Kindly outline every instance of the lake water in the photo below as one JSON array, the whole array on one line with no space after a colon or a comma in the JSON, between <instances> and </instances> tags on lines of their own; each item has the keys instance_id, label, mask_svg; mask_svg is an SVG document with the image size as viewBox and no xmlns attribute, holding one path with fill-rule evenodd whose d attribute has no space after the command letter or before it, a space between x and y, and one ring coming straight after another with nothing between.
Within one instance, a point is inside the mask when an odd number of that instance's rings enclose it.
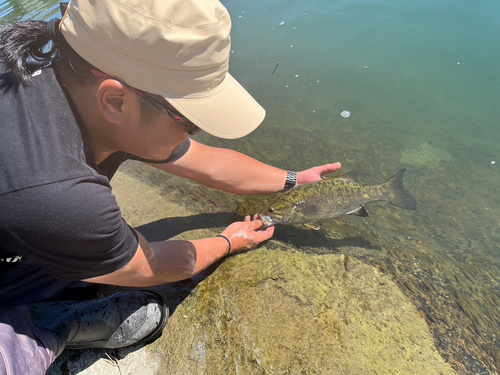
<instances>
[{"instance_id":1,"label":"lake water","mask_svg":"<svg viewBox=\"0 0 500 375\"><path fill-rule=\"evenodd\" d=\"M370 218L349 217L325 224L321 233L310 235L311 243L321 243L321 236L338 239L338 247L331 250L343 252L343 245L355 245L367 250L351 254L389 274L416 305L428 322L441 354L460 373L494 373L500 371L500 198L500 132L498 124L500 116L500 3L490 0L453 0L406 2L391 0L312 0L308 1L286 0L225 0L233 20L231 72L267 110L267 118L255 132L241 140L225 141L202 134L197 139L212 145L230 147L282 168L300 170L324 163L341 161L344 172L358 170L366 183L379 183L406 166L405 185L417 198L419 211L408 212L382 204L367 205ZM48 19L58 14L57 1L0 1L1 24L29 18ZM277 236L291 242L297 239L297 228L278 228ZM206 201L213 201L212 192L206 191ZM350 111L350 118L341 117L341 111Z\"/></svg>"}]
</instances>

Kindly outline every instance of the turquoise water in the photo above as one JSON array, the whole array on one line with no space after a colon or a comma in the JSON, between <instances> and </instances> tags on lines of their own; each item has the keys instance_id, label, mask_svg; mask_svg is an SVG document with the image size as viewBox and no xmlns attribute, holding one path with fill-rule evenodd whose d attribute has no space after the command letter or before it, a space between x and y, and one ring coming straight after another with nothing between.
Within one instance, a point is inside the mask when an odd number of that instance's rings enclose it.
<instances>
[{"instance_id":1,"label":"turquoise water","mask_svg":"<svg viewBox=\"0 0 500 375\"><path fill-rule=\"evenodd\" d=\"M500 5L491 1L423 1L408 3L393 1L225 1L233 16L233 56L231 71L250 88L256 97L262 97L258 84L267 81L265 87L274 89L261 99L264 105L271 104L278 94L284 100L303 97L294 105L307 113L320 109L331 110L334 120L346 125L338 115L344 109L349 110L354 118L384 122L385 131L395 127L417 135L451 136L464 142L490 147L498 151L499 132L497 127L500 109L497 104L500 92L500 22ZM277 62L281 62L274 76L270 77L273 68Z\"/></svg>"},{"instance_id":2,"label":"turquoise water","mask_svg":"<svg viewBox=\"0 0 500 375\"><path fill-rule=\"evenodd\" d=\"M342 244L366 244L366 252L349 253L391 275L426 318L442 355L461 373L493 373L500 370L500 310L500 201L498 197L500 181L500 131L497 126L500 115L500 3L486 0L400 2L391 0L367 1L225 0L233 19L232 48L230 71L267 110L267 118L255 132L241 140L224 141L202 134L198 139L209 144L234 148L279 167L299 170L329 162L342 161L344 172L356 170L362 173L365 182L378 183L406 166L405 185L416 196L419 206L418 212L408 212L386 205L367 206L370 218L342 218L339 222L325 223L323 235L339 240L335 251L350 252ZM1 24L29 18L49 19L58 13L57 1L0 1ZM321 243L323 237L309 233L305 237L298 229L278 228L276 235L298 245L302 237L313 243ZM209 191L198 201L216 201ZM348 119L339 115L344 109L352 113Z\"/></svg>"}]
</instances>

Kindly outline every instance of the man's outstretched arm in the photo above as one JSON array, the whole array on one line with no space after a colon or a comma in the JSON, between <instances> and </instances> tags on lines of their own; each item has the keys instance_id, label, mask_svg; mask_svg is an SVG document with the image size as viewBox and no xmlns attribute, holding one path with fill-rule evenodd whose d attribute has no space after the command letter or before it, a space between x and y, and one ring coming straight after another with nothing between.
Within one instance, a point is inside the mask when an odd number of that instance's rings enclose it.
<instances>
[{"instance_id":1,"label":"man's outstretched arm","mask_svg":"<svg viewBox=\"0 0 500 375\"><path fill-rule=\"evenodd\" d=\"M150 165L165 172L190 179L209 187L230 192L235 194L244 195L271 194L281 191L284 187L287 175L286 171L266 164L233 150L206 146L191 139L191 146L188 152L178 160L172 163ZM320 180L324 175L335 172L341 168L340 163L332 163L298 172L297 179L297 186Z\"/></svg>"}]
</instances>

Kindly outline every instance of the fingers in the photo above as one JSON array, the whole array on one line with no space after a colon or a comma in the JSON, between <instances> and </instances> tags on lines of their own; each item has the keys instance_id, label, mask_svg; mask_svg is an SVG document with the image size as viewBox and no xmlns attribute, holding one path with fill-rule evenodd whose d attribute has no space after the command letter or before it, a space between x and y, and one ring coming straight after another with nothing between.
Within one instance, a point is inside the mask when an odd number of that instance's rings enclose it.
<instances>
[{"instance_id":1,"label":"fingers","mask_svg":"<svg viewBox=\"0 0 500 375\"><path fill-rule=\"evenodd\" d=\"M265 241L269 239L274 235L275 227L273 226L269 227L268 227L262 230L257 231L256 234L257 235L259 236L258 240L261 242Z\"/></svg>"},{"instance_id":2,"label":"fingers","mask_svg":"<svg viewBox=\"0 0 500 375\"><path fill-rule=\"evenodd\" d=\"M321 176L328 174L333 173L341 169L341 163L337 162L335 162L337 163L329 164L319 167L323 169L320 173Z\"/></svg>"},{"instance_id":3,"label":"fingers","mask_svg":"<svg viewBox=\"0 0 500 375\"><path fill-rule=\"evenodd\" d=\"M250 222L250 227L252 230L256 230L262 227L263 225L262 221L258 220L260 219L256 219Z\"/></svg>"},{"instance_id":4,"label":"fingers","mask_svg":"<svg viewBox=\"0 0 500 375\"><path fill-rule=\"evenodd\" d=\"M251 220L249 215L246 216L244 220L244 222L251 224L249 226L249 228L252 230L256 230L262 227L263 223L259 218L258 214L255 214L253 220Z\"/></svg>"},{"instance_id":5,"label":"fingers","mask_svg":"<svg viewBox=\"0 0 500 375\"><path fill-rule=\"evenodd\" d=\"M230 225L222 234L228 237L232 244L234 251L248 250L256 247L260 243L267 240L273 236L274 232L274 227L262 228L263 224L259 219L251 220L250 216L246 216L243 222L236 222Z\"/></svg>"},{"instance_id":6,"label":"fingers","mask_svg":"<svg viewBox=\"0 0 500 375\"><path fill-rule=\"evenodd\" d=\"M271 238L274 234L275 228L274 226L265 228L261 228L262 226L262 222L258 221L255 222L251 222L251 226L248 228L250 232L250 236L255 244L256 245ZM259 224L255 225L256 222Z\"/></svg>"}]
</instances>

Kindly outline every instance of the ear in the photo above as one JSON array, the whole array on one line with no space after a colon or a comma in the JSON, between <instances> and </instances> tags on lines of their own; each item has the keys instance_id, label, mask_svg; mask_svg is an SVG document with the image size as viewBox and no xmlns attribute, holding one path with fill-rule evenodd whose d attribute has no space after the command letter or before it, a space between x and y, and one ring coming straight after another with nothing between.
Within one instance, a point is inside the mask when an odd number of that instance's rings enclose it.
<instances>
[{"instance_id":1,"label":"ear","mask_svg":"<svg viewBox=\"0 0 500 375\"><path fill-rule=\"evenodd\" d=\"M130 91L122 82L112 79L105 79L99 86L96 95L96 101L100 112L106 121L112 124L120 124L124 122L128 103L130 103L130 96L132 95Z\"/></svg>"}]
</instances>

